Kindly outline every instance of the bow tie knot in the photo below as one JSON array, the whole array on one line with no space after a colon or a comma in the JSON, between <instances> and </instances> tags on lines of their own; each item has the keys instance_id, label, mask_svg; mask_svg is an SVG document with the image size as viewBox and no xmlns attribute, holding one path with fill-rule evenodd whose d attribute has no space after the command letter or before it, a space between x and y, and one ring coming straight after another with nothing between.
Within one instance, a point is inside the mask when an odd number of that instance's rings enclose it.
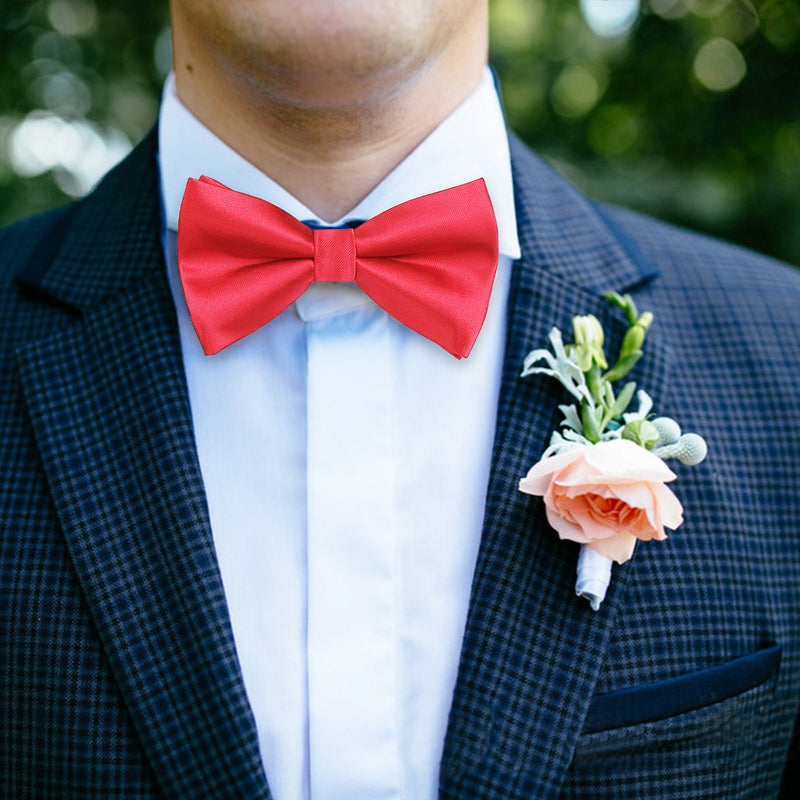
<instances>
[{"instance_id":1,"label":"bow tie knot","mask_svg":"<svg viewBox=\"0 0 800 800\"><path fill-rule=\"evenodd\" d=\"M314 252L313 257L314 265L313 280L319 282L351 282L356 280L357 265L355 232L353 228L313 229Z\"/></svg>"},{"instance_id":2,"label":"bow tie knot","mask_svg":"<svg viewBox=\"0 0 800 800\"><path fill-rule=\"evenodd\" d=\"M400 204L353 228L311 228L265 200L234 191L205 176L188 181L179 216L178 249L179 271L190 316L205 354L214 354L269 322L300 296L312 282L355 282L370 298L400 322L460 358L469 354L486 315L498 259L497 229L490 200L482 179Z\"/></svg>"}]
</instances>

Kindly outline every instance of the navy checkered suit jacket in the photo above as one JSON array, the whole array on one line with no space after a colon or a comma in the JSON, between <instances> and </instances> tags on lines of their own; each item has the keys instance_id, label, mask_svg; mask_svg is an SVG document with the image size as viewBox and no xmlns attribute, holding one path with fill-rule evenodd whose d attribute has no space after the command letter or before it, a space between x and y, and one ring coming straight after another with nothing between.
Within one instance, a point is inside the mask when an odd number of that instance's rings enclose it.
<instances>
[{"instance_id":1,"label":"navy checkered suit jacket","mask_svg":"<svg viewBox=\"0 0 800 800\"><path fill-rule=\"evenodd\" d=\"M792 731L800 695L800 314L800 273L739 249L587 201L514 141L512 146L523 257L513 271L503 383L484 531L441 769L441 798L468 800L551 798L772 798L782 794L793 797ZM270 794L237 661L213 545L195 449L176 324L161 248L155 139L152 135L86 199L1 232L0 553L0 795L5 798L269 798ZM573 595L577 547L560 541L545 522L541 501L518 492L517 481L542 452L566 399L556 381L518 379L524 355L578 313L597 314L614 346L620 340L625 320L599 296L609 289L633 292L640 308L654 310L657 321L635 376L663 412L708 438L711 453L702 466L677 471L687 522L663 544L640 544L633 560L616 570L608 598L597 614Z\"/></svg>"}]
</instances>

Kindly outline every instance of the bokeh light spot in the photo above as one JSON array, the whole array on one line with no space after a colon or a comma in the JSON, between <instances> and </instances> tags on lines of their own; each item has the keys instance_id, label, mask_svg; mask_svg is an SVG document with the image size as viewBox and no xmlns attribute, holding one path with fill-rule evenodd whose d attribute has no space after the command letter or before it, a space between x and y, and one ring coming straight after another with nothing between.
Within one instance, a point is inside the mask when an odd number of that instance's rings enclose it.
<instances>
[{"instance_id":1,"label":"bokeh light spot","mask_svg":"<svg viewBox=\"0 0 800 800\"><path fill-rule=\"evenodd\" d=\"M67 121L54 114L40 110L32 112L12 128L6 140L9 161L16 174L25 177L33 177L49 171L60 177L59 186L71 196L80 196L89 190L98 179L130 151L131 143L123 133L115 128L104 130L84 120Z\"/></svg>"},{"instance_id":2,"label":"bokeh light spot","mask_svg":"<svg viewBox=\"0 0 800 800\"><path fill-rule=\"evenodd\" d=\"M687 14L688 10L683 1L684 0L649 0L649 6L651 11L658 16L664 19L672 20L681 18Z\"/></svg>"},{"instance_id":3,"label":"bokeh light spot","mask_svg":"<svg viewBox=\"0 0 800 800\"><path fill-rule=\"evenodd\" d=\"M684 0L688 10L697 16L703 18L712 18L718 16L729 4L731 0Z\"/></svg>"},{"instance_id":4,"label":"bokeh light spot","mask_svg":"<svg viewBox=\"0 0 800 800\"><path fill-rule=\"evenodd\" d=\"M763 31L766 38L777 50L789 50L800 38L800 5L796 2L777 2L773 0L765 3L761 10Z\"/></svg>"},{"instance_id":5,"label":"bokeh light spot","mask_svg":"<svg viewBox=\"0 0 800 800\"><path fill-rule=\"evenodd\" d=\"M596 105L604 90L606 81L603 74L602 87L598 72L580 64L568 64L557 77L552 88L552 97L553 107L560 116L573 119L583 117Z\"/></svg>"},{"instance_id":6,"label":"bokeh light spot","mask_svg":"<svg viewBox=\"0 0 800 800\"><path fill-rule=\"evenodd\" d=\"M66 36L85 36L93 32L97 24L97 9L93 0L52 0L48 7L48 19L55 30Z\"/></svg>"},{"instance_id":7,"label":"bokeh light spot","mask_svg":"<svg viewBox=\"0 0 800 800\"><path fill-rule=\"evenodd\" d=\"M638 118L631 108L623 104L612 104L599 108L590 121L587 133L588 142L595 153L604 158L621 156L635 150L640 138L640 124Z\"/></svg>"},{"instance_id":8,"label":"bokeh light spot","mask_svg":"<svg viewBox=\"0 0 800 800\"><path fill-rule=\"evenodd\" d=\"M747 70L746 61L740 50L730 41L722 37L717 37L705 43L698 52L693 65L694 72L699 82L712 91L719 92L727 91L737 86L745 77Z\"/></svg>"},{"instance_id":9,"label":"bokeh light spot","mask_svg":"<svg viewBox=\"0 0 800 800\"><path fill-rule=\"evenodd\" d=\"M171 69L173 60L171 27L167 26L160 32L155 41L153 48L153 56L154 64L158 73L163 77L167 75Z\"/></svg>"},{"instance_id":10,"label":"bokeh light spot","mask_svg":"<svg viewBox=\"0 0 800 800\"><path fill-rule=\"evenodd\" d=\"M580 7L585 19L594 32L601 36L620 36L630 30L638 18L640 5L639 0L581 0Z\"/></svg>"},{"instance_id":11,"label":"bokeh light spot","mask_svg":"<svg viewBox=\"0 0 800 800\"><path fill-rule=\"evenodd\" d=\"M491 46L493 51L510 55L527 52L540 38L545 30L543 23L545 11L544 0L494 0L489 4Z\"/></svg>"}]
</instances>

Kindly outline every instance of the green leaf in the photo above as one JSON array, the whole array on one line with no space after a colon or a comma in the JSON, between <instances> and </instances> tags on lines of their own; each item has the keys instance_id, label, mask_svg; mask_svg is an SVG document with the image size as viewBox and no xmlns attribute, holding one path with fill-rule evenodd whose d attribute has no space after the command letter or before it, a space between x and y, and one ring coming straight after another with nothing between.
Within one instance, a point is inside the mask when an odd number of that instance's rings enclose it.
<instances>
[{"instance_id":1,"label":"green leaf","mask_svg":"<svg viewBox=\"0 0 800 800\"><path fill-rule=\"evenodd\" d=\"M633 398L637 386L636 382L631 381L624 386L611 409L610 415L610 419L614 419L624 414Z\"/></svg>"},{"instance_id":2,"label":"green leaf","mask_svg":"<svg viewBox=\"0 0 800 800\"><path fill-rule=\"evenodd\" d=\"M594 410L585 400L581 405L581 416L584 436L592 443L596 443L600 441L600 432L598 422L595 416Z\"/></svg>"}]
</instances>

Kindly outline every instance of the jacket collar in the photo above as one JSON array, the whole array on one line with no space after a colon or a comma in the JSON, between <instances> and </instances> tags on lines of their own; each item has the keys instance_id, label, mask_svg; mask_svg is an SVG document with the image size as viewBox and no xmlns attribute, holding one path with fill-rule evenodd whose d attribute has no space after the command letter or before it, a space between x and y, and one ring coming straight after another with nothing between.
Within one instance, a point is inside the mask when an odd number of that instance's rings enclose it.
<instances>
[{"instance_id":1,"label":"jacket collar","mask_svg":"<svg viewBox=\"0 0 800 800\"><path fill-rule=\"evenodd\" d=\"M40 258L44 253L34 253L35 258L17 275L17 282L48 300L82 313L125 290L147 275L163 269L158 178L155 168L157 135L154 129L130 155L107 175L91 194L66 210L67 225L56 227L57 240L50 245L51 258ZM69 235L72 230L80 231L80 235Z\"/></svg>"}]
</instances>

